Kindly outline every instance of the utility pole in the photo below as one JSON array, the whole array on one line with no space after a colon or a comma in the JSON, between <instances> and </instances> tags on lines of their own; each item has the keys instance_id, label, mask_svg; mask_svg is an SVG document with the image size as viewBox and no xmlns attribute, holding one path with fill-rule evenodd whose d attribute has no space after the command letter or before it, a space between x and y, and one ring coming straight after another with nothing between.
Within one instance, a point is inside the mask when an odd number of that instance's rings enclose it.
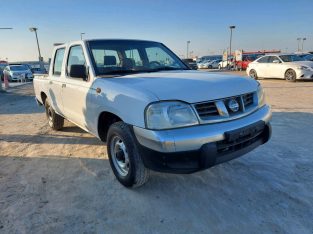
<instances>
[{"instance_id":1,"label":"utility pole","mask_svg":"<svg viewBox=\"0 0 313 234\"><path fill-rule=\"evenodd\" d=\"M40 50L38 37L37 32L38 28L34 27L32 27L28 29L32 32L35 32L36 40L38 49L39 57L39 62L41 70L44 70L43 62L43 58L42 58Z\"/></svg>"},{"instance_id":2,"label":"utility pole","mask_svg":"<svg viewBox=\"0 0 313 234\"><path fill-rule=\"evenodd\" d=\"M3 91L2 86L2 78L1 80L2 74L0 74L0 92L2 92ZM3 27L5 28L0 28L0 30L11 30L14 28L8 27Z\"/></svg>"},{"instance_id":3,"label":"utility pole","mask_svg":"<svg viewBox=\"0 0 313 234\"><path fill-rule=\"evenodd\" d=\"M81 35L80 36L81 40L83 40L83 35L86 33L83 32L79 34Z\"/></svg>"}]
</instances>

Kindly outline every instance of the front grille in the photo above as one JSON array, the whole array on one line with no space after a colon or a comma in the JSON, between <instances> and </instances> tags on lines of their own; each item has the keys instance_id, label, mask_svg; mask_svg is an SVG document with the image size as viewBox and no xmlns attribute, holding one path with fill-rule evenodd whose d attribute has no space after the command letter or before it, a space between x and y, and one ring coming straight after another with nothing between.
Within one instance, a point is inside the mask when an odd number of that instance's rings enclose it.
<instances>
[{"instance_id":1,"label":"front grille","mask_svg":"<svg viewBox=\"0 0 313 234\"><path fill-rule=\"evenodd\" d=\"M208 103L204 103L196 104L195 107L200 118L205 118L209 116L214 116L218 115L218 111L216 107L215 102L206 102Z\"/></svg>"},{"instance_id":2,"label":"front grille","mask_svg":"<svg viewBox=\"0 0 313 234\"><path fill-rule=\"evenodd\" d=\"M249 94L242 95L243 101L245 108L248 107L253 104L253 93L247 93Z\"/></svg>"},{"instance_id":3,"label":"front grille","mask_svg":"<svg viewBox=\"0 0 313 234\"><path fill-rule=\"evenodd\" d=\"M193 105L200 119L203 123L215 122L224 121L231 118L235 118L250 112L257 108L257 97L256 93L246 93L246 94L235 96L217 100L205 102L197 103Z\"/></svg>"}]
</instances>

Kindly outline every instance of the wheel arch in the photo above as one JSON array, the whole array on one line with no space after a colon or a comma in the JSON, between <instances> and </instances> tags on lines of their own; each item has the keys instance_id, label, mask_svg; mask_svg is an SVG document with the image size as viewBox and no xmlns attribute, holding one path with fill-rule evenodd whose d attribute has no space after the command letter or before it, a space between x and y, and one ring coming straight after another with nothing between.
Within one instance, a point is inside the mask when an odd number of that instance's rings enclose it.
<instances>
[{"instance_id":1,"label":"wheel arch","mask_svg":"<svg viewBox=\"0 0 313 234\"><path fill-rule=\"evenodd\" d=\"M119 121L123 121L121 117L111 112L107 111L104 111L99 114L97 124L97 132L99 137L102 141L106 141L107 135L109 129L112 124Z\"/></svg>"}]
</instances>

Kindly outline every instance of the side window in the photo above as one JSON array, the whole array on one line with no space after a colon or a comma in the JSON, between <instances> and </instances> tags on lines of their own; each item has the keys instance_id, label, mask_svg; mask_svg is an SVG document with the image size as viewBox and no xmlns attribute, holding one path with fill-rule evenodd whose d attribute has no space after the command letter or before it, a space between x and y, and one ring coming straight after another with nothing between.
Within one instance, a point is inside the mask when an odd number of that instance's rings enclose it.
<instances>
[{"instance_id":1,"label":"side window","mask_svg":"<svg viewBox=\"0 0 313 234\"><path fill-rule=\"evenodd\" d=\"M126 57L127 58L132 59L136 67L137 66L143 66L143 62L142 62L141 58L137 49L130 49L132 50L127 50L125 51Z\"/></svg>"},{"instance_id":2,"label":"side window","mask_svg":"<svg viewBox=\"0 0 313 234\"><path fill-rule=\"evenodd\" d=\"M61 76L59 75L61 75L62 65L64 57L65 48L61 48L61 49L56 50L54 61L53 68L53 75Z\"/></svg>"},{"instance_id":3,"label":"side window","mask_svg":"<svg viewBox=\"0 0 313 234\"><path fill-rule=\"evenodd\" d=\"M269 56L266 56L261 58L257 61L260 63L268 63Z\"/></svg>"},{"instance_id":4,"label":"side window","mask_svg":"<svg viewBox=\"0 0 313 234\"><path fill-rule=\"evenodd\" d=\"M72 46L70 49L68 57L67 66L67 75L69 75L70 71L71 64L72 65L85 65L86 63L86 62L83 51L82 47L79 45L75 46Z\"/></svg>"}]
</instances>

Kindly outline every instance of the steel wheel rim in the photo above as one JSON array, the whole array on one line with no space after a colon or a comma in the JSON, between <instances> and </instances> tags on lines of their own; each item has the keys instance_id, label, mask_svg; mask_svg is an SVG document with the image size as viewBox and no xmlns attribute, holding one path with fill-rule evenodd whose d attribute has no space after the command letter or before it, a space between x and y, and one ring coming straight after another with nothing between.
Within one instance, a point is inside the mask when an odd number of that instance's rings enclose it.
<instances>
[{"instance_id":1,"label":"steel wheel rim","mask_svg":"<svg viewBox=\"0 0 313 234\"><path fill-rule=\"evenodd\" d=\"M125 176L128 174L130 166L129 158L126 146L119 136L115 136L112 140L110 145L110 149L113 163L115 168L117 171L121 176Z\"/></svg>"},{"instance_id":2,"label":"steel wheel rim","mask_svg":"<svg viewBox=\"0 0 313 234\"><path fill-rule=\"evenodd\" d=\"M48 108L47 109L47 114L49 125L52 126L53 120L51 107L50 107Z\"/></svg>"}]
</instances>

